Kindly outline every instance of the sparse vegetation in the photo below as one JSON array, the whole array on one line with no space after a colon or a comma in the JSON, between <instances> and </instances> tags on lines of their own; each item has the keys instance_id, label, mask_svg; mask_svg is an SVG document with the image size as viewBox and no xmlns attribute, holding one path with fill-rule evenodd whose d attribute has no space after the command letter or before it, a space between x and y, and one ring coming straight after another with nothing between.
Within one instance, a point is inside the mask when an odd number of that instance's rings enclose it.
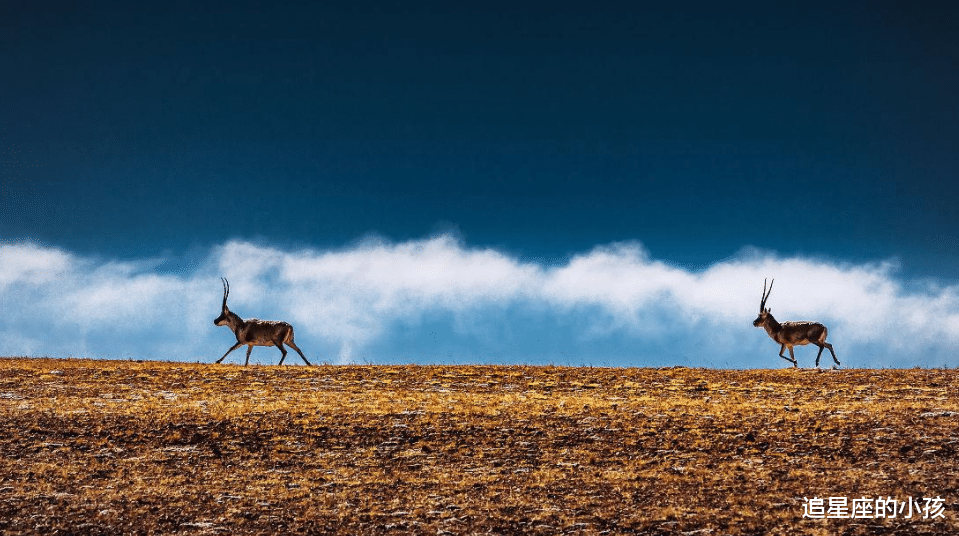
<instances>
[{"instance_id":1,"label":"sparse vegetation","mask_svg":"<svg viewBox=\"0 0 959 536\"><path fill-rule=\"evenodd\" d=\"M2 358L0 368L0 531L6 534L214 534L265 533L420 534L949 534L958 534L959 379L955 370L812 370L610 369L507 366L381 366L251 367L174 363ZM802 519L804 497L944 498L944 519Z\"/></svg>"}]
</instances>

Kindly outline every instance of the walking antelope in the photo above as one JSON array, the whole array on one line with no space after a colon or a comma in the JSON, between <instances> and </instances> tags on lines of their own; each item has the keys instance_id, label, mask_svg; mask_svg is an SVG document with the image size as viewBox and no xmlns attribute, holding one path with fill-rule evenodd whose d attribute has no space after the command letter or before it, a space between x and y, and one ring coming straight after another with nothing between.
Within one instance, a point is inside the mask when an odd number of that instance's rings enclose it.
<instances>
[{"instance_id":1,"label":"walking antelope","mask_svg":"<svg viewBox=\"0 0 959 536\"><path fill-rule=\"evenodd\" d=\"M250 354L254 346L275 346L281 351L282 355L279 365L281 366L287 354L284 343L288 345L298 353L307 365L311 365L304 355L294 342L294 332L292 326L288 323L280 321L268 321L253 319L244 320L227 308L227 299L229 292L229 283L225 278L221 278L224 286L224 292L221 315L214 320L215 326L229 326L236 336L237 343L228 350L216 363L221 363L227 355L242 345L248 345L245 366L248 365Z\"/></svg>"},{"instance_id":2,"label":"walking antelope","mask_svg":"<svg viewBox=\"0 0 959 536\"><path fill-rule=\"evenodd\" d=\"M809 321L787 322L778 323L765 305L771 291L774 280L770 282L768 292L764 281L764 288L760 306L760 313L753 323L754 327L763 327L771 338L782 345L779 356L793 363L794 367L798 367L792 347L798 345L814 344L820 348L816 358L816 367L819 367L820 358L824 349L828 348L836 364L840 365L831 344L826 341L828 330L823 324ZM788 346L790 357L786 359L784 352Z\"/></svg>"}]
</instances>

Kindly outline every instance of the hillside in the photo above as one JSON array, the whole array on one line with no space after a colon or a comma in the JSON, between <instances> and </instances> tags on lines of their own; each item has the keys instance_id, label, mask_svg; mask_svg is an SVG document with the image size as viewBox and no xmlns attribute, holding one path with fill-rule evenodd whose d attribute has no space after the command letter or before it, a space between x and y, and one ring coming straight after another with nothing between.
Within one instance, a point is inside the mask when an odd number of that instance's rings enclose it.
<instances>
[{"instance_id":1,"label":"hillside","mask_svg":"<svg viewBox=\"0 0 959 536\"><path fill-rule=\"evenodd\" d=\"M291 367L0 358L0 531L6 534L222 534L265 533L422 534L527 533L536 534L959 534L959 378L955 370L801 370L623 369L502 366L349 366ZM804 513L840 518L804 519Z\"/></svg>"}]
</instances>

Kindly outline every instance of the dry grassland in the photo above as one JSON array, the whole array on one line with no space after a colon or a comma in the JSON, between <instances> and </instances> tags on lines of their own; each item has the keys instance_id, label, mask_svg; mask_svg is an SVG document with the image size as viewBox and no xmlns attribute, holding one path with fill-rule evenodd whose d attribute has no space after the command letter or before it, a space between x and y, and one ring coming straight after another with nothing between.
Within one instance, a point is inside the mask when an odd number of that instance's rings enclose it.
<instances>
[{"instance_id":1,"label":"dry grassland","mask_svg":"<svg viewBox=\"0 0 959 536\"><path fill-rule=\"evenodd\" d=\"M415 534L958 534L959 377L956 370L810 370L610 369L507 366L353 366L281 367L0 358L0 532L7 534L241 534L264 533ZM941 516L885 519L803 519L805 498L853 498L943 498Z\"/></svg>"}]
</instances>

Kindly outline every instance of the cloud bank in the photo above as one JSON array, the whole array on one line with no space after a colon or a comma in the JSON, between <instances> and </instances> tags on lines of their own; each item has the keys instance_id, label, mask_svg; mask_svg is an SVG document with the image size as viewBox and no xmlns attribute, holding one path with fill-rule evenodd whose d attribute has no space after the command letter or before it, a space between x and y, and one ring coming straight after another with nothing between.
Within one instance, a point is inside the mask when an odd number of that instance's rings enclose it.
<instances>
[{"instance_id":1,"label":"cloud bank","mask_svg":"<svg viewBox=\"0 0 959 536\"><path fill-rule=\"evenodd\" d=\"M288 320L295 326L298 345L317 362L494 362L650 366L780 367L788 364L777 357L779 347L751 323L757 313L763 278L777 278L768 305L780 321L814 319L827 325L841 362L852 367L952 366L959 344L959 286L945 282L902 280L894 263L852 264L779 255L750 249L700 270L689 270L652 259L638 242L602 245L555 265L526 261L494 249L469 247L450 234L397 243L373 238L339 250L285 249L235 240L212 248L190 269L170 273L171 259L120 260L85 257L61 249L20 242L0 245L0 355L161 359L213 362L234 342L230 331L212 326L221 301L220 275L231 281L230 307L241 316ZM275 363L280 355L275 349L255 348L253 362ZM816 347L796 349L802 366L812 366Z\"/></svg>"}]
</instances>

